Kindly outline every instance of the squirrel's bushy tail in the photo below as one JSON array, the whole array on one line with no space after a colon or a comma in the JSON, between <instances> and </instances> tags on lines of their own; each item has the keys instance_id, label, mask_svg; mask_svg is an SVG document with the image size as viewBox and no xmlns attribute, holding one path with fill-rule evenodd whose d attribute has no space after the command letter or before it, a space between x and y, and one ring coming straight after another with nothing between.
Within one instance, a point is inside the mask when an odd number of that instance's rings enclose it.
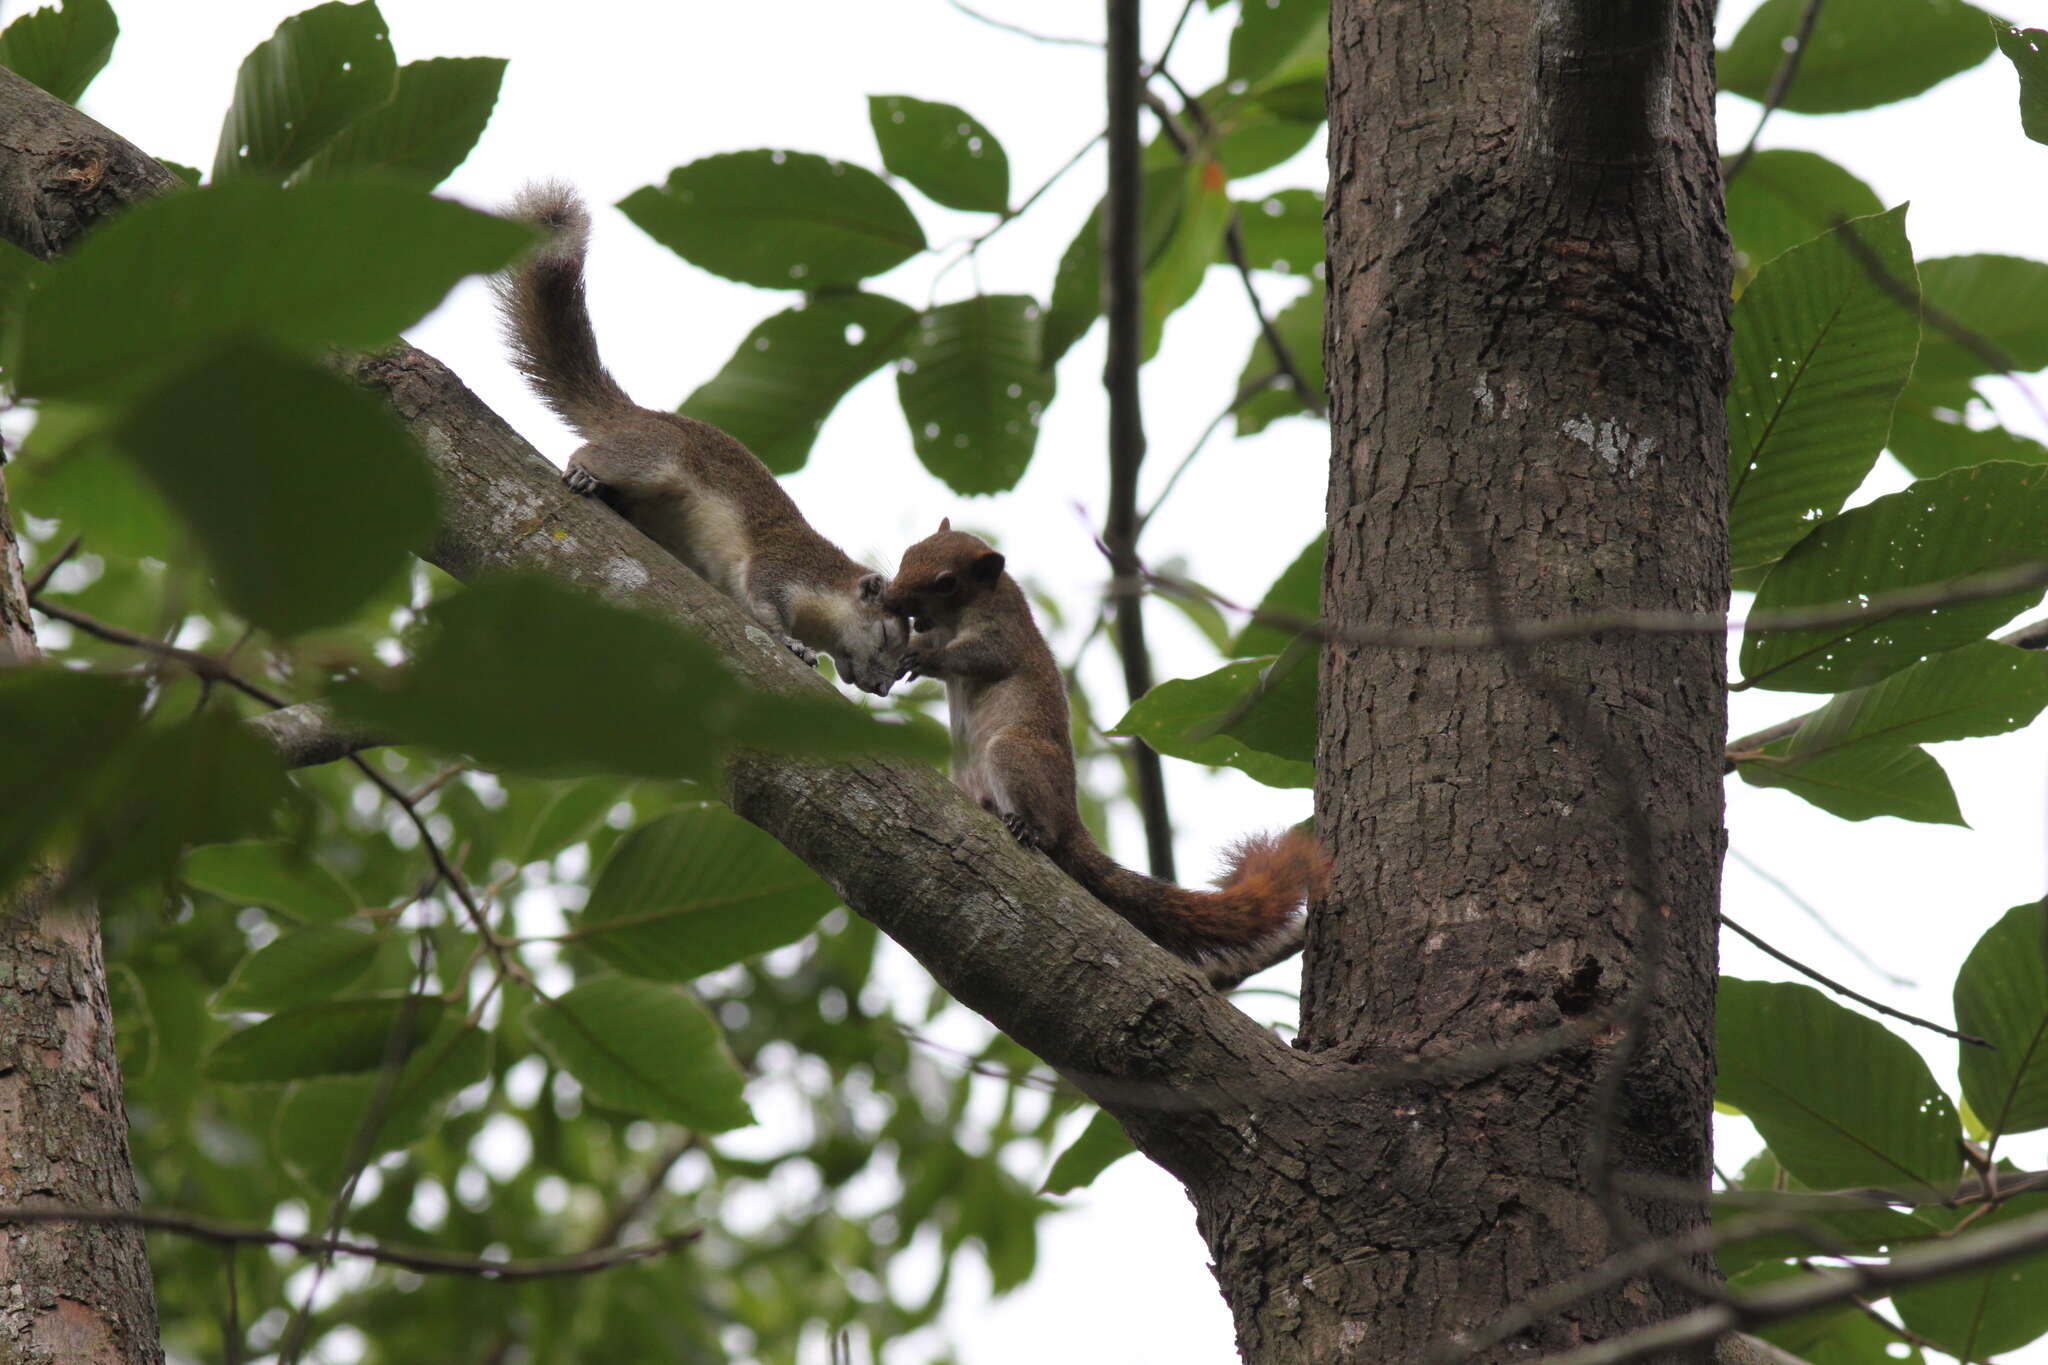
<instances>
[{"instance_id":1,"label":"squirrel's bushy tail","mask_svg":"<svg viewBox=\"0 0 2048 1365\"><path fill-rule=\"evenodd\" d=\"M1208 892L1187 889L1122 867L1102 852L1085 833L1065 841L1050 854L1059 867L1153 941L1208 972L1213 981L1231 983L1287 957L1301 942L1306 922L1297 911L1305 899L1323 892L1329 861L1311 837L1298 829L1281 833L1248 836L1232 846L1226 856L1226 872Z\"/></svg>"},{"instance_id":2,"label":"squirrel's bushy tail","mask_svg":"<svg viewBox=\"0 0 2048 1365\"><path fill-rule=\"evenodd\" d=\"M635 406L601 362L586 302L584 272L591 218L575 188L556 180L527 184L508 209L508 214L548 229L551 238L496 280L496 291L506 338L514 363L546 405L587 438L603 418Z\"/></svg>"}]
</instances>

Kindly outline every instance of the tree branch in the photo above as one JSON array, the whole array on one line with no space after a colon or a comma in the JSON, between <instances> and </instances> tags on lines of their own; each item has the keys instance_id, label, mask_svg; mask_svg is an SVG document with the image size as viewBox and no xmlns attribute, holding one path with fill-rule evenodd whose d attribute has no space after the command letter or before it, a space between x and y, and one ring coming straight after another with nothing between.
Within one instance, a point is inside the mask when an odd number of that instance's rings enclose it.
<instances>
[{"instance_id":1,"label":"tree branch","mask_svg":"<svg viewBox=\"0 0 2048 1365\"><path fill-rule=\"evenodd\" d=\"M1822 0L1806 0L1791 47L1785 50L1766 93L1760 114L1749 138L1738 154L1727 163L1723 173L1724 186L1738 176L1755 154L1761 134L1789 90L1808 46L1822 5Z\"/></svg>"}]
</instances>

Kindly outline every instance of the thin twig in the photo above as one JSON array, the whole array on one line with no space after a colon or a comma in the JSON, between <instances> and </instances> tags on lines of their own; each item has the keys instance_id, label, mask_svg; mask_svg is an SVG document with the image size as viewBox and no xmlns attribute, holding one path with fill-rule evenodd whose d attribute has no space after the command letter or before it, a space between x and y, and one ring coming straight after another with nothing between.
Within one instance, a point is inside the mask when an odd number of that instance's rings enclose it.
<instances>
[{"instance_id":1,"label":"thin twig","mask_svg":"<svg viewBox=\"0 0 2048 1365\"><path fill-rule=\"evenodd\" d=\"M1101 40L1041 33L982 13L957 0L947 0L948 4L957 11L987 26L1014 34L1046 45L1076 46L1100 49L1105 45Z\"/></svg>"},{"instance_id":2,"label":"thin twig","mask_svg":"<svg viewBox=\"0 0 2048 1365\"><path fill-rule=\"evenodd\" d=\"M1810 41L1823 0L1807 0L1793 38L1793 45L1785 50L1766 93L1760 115L1746 144L1730 162L1722 175L1724 186L1735 179L1754 156L1761 133L1788 93Z\"/></svg>"},{"instance_id":3,"label":"thin twig","mask_svg":"<svg viewBox=\"0 0 2048 1365\"><path fill-rule=\"evenodd\" d=\"M1200 0L1186 0L1162 50L1152 69L1162 69L1170 59L1173 51L1188 21Z\"/></svg>"},{"instance_id":4,"label":"thin twig","mask_svg":"<svg viewBox=\"0 0 2048 1365\"><path fill-rule=\"evenodd\" d=\"M931 281L929 297L935 302L938 285L961 263L975 258L982 246L1025 213L1046 193L1084 158L1106 135L1099 131L1073 153L1013 210L1005 210L994 224L967 241L964 249L936 273Z\"/></svg>"},{"instance_id":5,"label":"thin twig","mask_svg":"<svg viewBox=\"0 0 2048 1365\"><path fill-rule=\"evenodd\" d=\"M1839 930L1815 907L1790 886L1731 845L1728 849L1728 856L1777 891L1806 915L1839 946L1856 958L1865 968L1897 987L1913 988L1918 985L1914 980L1888 971L1875 962L1863 949Z\"/></svg>"},{"instance_id":6,"label":"thin twig","mask_svg":"<svg viewBox=\"0 0 2048 1365\"><path fill-rule=\"evenodd\" d=\"M38 597L57 570L74 555L81 545L82 537L75 534L47 563L40 567L35 577L27 586L26 597L31 600Z\"/></svg>"},{"instance_id":7,"label":"thin twig","mask_svg":"<svg viewBox=\"0 0 2048 1365\"><path fill-rule=\"evenodd\" d=\"M1801 973L1822 986L1879 1013L1968 1044L1994 1050L1995 1045L1978 1036L1952 1029L1886 1005L1841 984L1776 948L1722 913L1719 917L1720 923L1769 956Z\"/></svg>"}]
</instances>

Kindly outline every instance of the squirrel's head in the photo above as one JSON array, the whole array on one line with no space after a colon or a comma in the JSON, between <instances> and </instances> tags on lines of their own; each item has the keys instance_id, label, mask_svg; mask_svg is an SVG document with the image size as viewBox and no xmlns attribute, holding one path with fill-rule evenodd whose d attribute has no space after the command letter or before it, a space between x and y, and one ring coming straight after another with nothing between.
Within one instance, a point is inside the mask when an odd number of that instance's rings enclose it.
<instances>
[{"instance_id":1,"label":"squirrel's head","mask_svg":"<svg viewBox=\"0 0 2048 1365\"><path fill-rule=\"evenodd\" d=\"M889 608L884 601L886 581L880 573L867 572L857 581L853 609L842 622L839 644L832 650L835 666L845 679L863 691L886 696L901 673L901 658L907 646L909 628L904 615Z\"/></svg>"},{"instance_id":2,"label":"squirrel's head","mask_svg":"<svg viewBox=\"0 0 2048 1365\"><path fill-rule=\"evenodd\" d=\"M955 624L961 612L975 600L994 589L1003 576L1005 557L972 534L951 530L949 519L942 521L937 532L906 549L896 574L884 589L885 607L908 618L913 629L918 631Z\"/></svg>"}]
</instances>

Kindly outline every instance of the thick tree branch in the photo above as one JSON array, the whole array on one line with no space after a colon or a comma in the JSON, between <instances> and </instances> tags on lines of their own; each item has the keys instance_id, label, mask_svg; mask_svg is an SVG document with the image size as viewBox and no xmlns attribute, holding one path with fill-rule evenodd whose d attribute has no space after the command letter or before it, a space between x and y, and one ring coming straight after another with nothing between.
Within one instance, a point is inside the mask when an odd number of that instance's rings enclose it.
<instances>
[{"instance_id":1,"label":"thick tree branch","mask_svg":"<svg viewBox=\"0 0 2048 1365\"><path fill-rule=\"evenodd\" d=\"M339 720L323 703L301 703L250 718L248 728L276 751L287 768L302 768L334 762L361 751L394 742L391 736Z\"/></svg>"}]
</instances>

